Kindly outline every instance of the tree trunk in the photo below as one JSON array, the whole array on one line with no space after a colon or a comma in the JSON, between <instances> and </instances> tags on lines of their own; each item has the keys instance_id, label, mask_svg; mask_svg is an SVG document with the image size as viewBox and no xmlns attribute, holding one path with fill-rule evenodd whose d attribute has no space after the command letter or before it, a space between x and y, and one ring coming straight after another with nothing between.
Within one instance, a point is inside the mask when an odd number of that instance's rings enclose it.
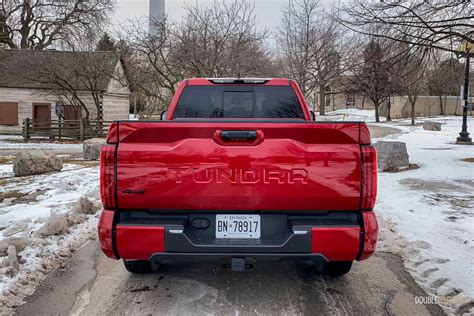
<instances>
[{"instance_id":1,"label":"tree trunk","mask_svg":"<svg viewBox=\"0 0 474 316\"><path fill-rule=\"evenodd\" d=\"M325 115L326 97L325 90L324 91L324 86L320 86L319 89L319 93L320 111L320 115L323 116Z\"/></svg>"},{"instance_id":2,"label":"tree trunk","mask_svg":"<svg viewBox=\"0 0 474 316\"><path fill-rule=\"evenodd\" d=\"M455 115L456 117L458 108L459 100L459 96L457 96L455 105L454 110L454 114L452 115Z\"/></svg>"},{"instance_id":3,"label":"tree trunk","mask_svg":"<svg viewBox=\"0 0 474 316\"><path fill-rule=\"evenodd\" d=\"M448 115L447 110L447 94L445 94L444 99L445 100L444 103L444 112L447 116Z\"/></svg>"},{"instance_id":4,"label":"tree trunk","mask_svg":"<svg viewBox=\"0 0 474 316\"><path fill-rule=\"evenodd\" d=\"M133 93L132 101L133 103L133 112L134 118L137 118L137 100L136 93Z\"/></svg>"},{"instance_id":5,"label":"tree trunk","mask_svg":"<svg viewBox=\"0 0 474 316\"><path fill-rule=\"evenodd\" d=\"M375 114L376 122L380 122L379 111L379 106L378 101L374 101L375 110Z\"/></svg>"},{"instance_id":6,"label":"tree trunk","mask_svg":"<svg viewBox=\"0 0 474 316\"><path fill-rule=\"evenodd\" d=\"M442 95L439 95L440 107L440 115L444 115L443 106Z\"/></svg>"},{"instance_id":7,"label":"tree trunk","mask_svg":"<svg viewBox=\"0 0 474 316\"><path fill-rule=\"evenodd\" d=\"M387 116L386 121L390 122L391 120L391 100L389 96L387 106Z\"/></svg>"},{"instance_id":8,"label":"tree trunk","mask_svg":"<svg viewBox=\"0 0 474 316\"><path fill-rule=\"evenodd\" d=\"M415 110L417 97L412 98L414 99L410 98L409 98L411 106L411 125L415 125L415 115L416 111Z\"/></svg>"}]
</instances>

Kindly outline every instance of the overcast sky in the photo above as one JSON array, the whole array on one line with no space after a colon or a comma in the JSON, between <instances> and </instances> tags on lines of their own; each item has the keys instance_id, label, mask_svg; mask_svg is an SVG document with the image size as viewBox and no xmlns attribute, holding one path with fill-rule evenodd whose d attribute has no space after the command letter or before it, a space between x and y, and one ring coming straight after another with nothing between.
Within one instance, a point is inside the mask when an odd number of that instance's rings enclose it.
<instances>
[{"instance_id":1,"label":"overcast sky","mask_svg":"<svg viewBox=\"0 0 474 316\"><path fill-rule=\"evenodd\" d=\"M271 30L277 27L281 21L283 9L287 1L288 0L255 0L255 13L260 26L263 27L267 27ZM125 21L129 18L148 16L148 0L117 0L118 6L113 21L121 23ZM166 0L166 10L168 15L173 19L178 19L183 15L184 11L183 7L185 3L194 4L197 0ZM198 1L204 5L212 5L215 0L200 0Z\"/></svg>"}]
</instances>

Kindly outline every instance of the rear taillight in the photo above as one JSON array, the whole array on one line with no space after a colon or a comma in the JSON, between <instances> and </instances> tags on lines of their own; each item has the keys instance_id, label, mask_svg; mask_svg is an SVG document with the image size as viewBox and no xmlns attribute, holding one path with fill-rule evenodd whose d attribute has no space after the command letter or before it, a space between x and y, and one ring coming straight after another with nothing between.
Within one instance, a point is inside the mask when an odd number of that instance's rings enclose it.
<instances>
[{"instance_id":1,"label":"rear taillight","mask_svg":"<svg viewBox=\"0 0 474 316\"><path fill-rule=\"evenodd\" d=\"M118 143L119 139L118 131L119 129L119 124L118 122L114 122L110 124L107 136L106 142L109 144L114 144Z\"/></svg>"},{"instance_id":2,"label":"rear taillight","mask_svg":"<svg viewBox=\"0 0 474 316\"><path fill-rule=\"evenodd\" d=\"M377 190L377 160L375 147L371 145L361 145L361 193L360 210L372 210L375 205Z\"/></svg>"},{"instance_id":3,"label":"rear taillight","mask_svg":"<svg viewBox=\"0 0 474 316\"><path fill-rule=\"evenodd\" d=\"M363 218L363 226L364 232L362 236L363 240L363 247L357 260L364 260L368 258L375 252L376 248L377 241L378 235L378 225L376 217L373 211L366 211L361 213Z\"/></svg>"},{"instance_id":4,"label":"rear taillight","mask_svg":"<svg viewBox=\"0 0 474 316\"><path fill-rule=\"evenodd\" d=\"M113 243L113 238L114 220L115 212L110 210L103 210L103 211L99 220L98 227L98 231L99 243L101 248L105 255L111 258L117 259L118 258L114 250Z\"/></svg>"},{"instance_id":5,"label":"rear taillight","mask_svg":"<svg viewBox=\"0 0 474 316\"><path fill-rule=\"evenodd\" d=\"M100 178L100 189L102 202L105 209L115 209L116 205L115 182L115 155L116 145L104 145L101 150Z\"/></svg>"}]
</instances>

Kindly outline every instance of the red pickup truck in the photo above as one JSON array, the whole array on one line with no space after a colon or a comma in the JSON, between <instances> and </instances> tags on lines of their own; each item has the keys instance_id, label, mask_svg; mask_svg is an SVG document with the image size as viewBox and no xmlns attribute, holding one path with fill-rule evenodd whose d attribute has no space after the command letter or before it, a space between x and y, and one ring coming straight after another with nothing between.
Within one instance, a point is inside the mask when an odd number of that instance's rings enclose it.
<instances>
[{"instance_id":1,"label":"red pickup truck","mask_svg":"<svg viewBox=\"0 0 474 316\"><path fill-rule=\"evenodd\" d=\"M100 188L104 208L98 227L101 248L108 257L124 260L125 268L132 273L150 272L160 262L167 259L226 259L234 271L244 270L247 260L274 259L294 259L320 262L326 274L341 275L349 271L354 260L365 260L375 251L378 227L373 209L376 197L377 177L376 155L367 125L360 122L315 122L295 81L285 79L189 79L180 84L163 121L119 121L112 124L101 154Z\"/></svg>"}]
</instances>

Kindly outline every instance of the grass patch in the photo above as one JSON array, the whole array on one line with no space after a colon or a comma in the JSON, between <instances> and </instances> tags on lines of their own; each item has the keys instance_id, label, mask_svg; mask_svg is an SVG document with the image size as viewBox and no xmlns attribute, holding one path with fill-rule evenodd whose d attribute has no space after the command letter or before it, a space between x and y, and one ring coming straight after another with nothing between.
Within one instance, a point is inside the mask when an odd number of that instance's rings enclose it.
<instances>
[{"instance_id":1,"label":"grass patch","mask_svg":"<svg viewBox=\"0 0 474 316\"><path fill-rule=\"evenodd\" d=\"M68 158L64 159L64 157L62 160L63 164L72 164L87 167L95 167L100 165L100 161L89 161L81 159L72 159Z\"/></svg>"},{"instance_id":2,"label":"grass patch","mask_svg":"<svg viewBox=\"0 0 474 316\"><path fill-rule=\"evenodd\" d=\"M18 204L23 203L23 204L36 201L37 197L47 192L47 190L36 190L35 192L27 193L22 193L16 190L12 190L14 191L9 191L0 193L0 202L2 202L6 199L13 198L12 204Z\"/></svg>"},{"instance_id":3,"label":"grass patch","mask_svg":"<svg viewBox=\"0 0 474 316\"><path fill-rule=\"evenodd\" d=\"M411 170L415 170L421 168L416 164L409 164L409 166L405 168L392 168L384 171L384 172L391 173L397 173Z\"/></svg>"},{"instance_id":4,"label":"grass patch","mask_svg":"<svg viewBox=\"0 0 474 316\"><path fill-rule=\"evenodd\" d=\"M0 194L0 202L4 202L2 201L9 198L13 198L17 199L22 197L28 194L24 193L19 193L21 192L14 190L16 191L12 191L2 192Z\"/></svg>"},{"instance_id":5,"label":"grass patch","mask_svg":"<svg viewBox=\"0 0 474 316\"><path fill-rule=\"evenodd\" d=\"M14 157L12 156L0 156L0 164L9 164L13 163Z\"/></svg>"}]
</instances>

